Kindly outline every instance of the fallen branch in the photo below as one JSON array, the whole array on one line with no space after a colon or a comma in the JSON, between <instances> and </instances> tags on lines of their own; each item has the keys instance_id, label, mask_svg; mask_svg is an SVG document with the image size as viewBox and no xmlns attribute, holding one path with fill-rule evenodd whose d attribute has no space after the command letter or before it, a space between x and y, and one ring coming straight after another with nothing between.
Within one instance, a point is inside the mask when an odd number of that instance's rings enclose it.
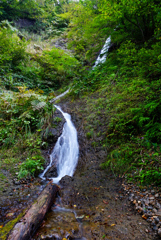
<instances>
[{"instance_id":1,"label":"fallen branch","mask_svg":"<svg viewBox=\"0 0 161 240\"><path fill-rule=\"evenodd\" d=\"M59 190L58 186L54 184L51 182L48 183L48 184L37 199L36 201L27 212L21 219L14 227L8 237L7 240L27 240L31 239L31 237L35 232L42 222L45 216L45 215L50 208L51 206L54 202L57 194Z\"/></svg>"}]
</instances>

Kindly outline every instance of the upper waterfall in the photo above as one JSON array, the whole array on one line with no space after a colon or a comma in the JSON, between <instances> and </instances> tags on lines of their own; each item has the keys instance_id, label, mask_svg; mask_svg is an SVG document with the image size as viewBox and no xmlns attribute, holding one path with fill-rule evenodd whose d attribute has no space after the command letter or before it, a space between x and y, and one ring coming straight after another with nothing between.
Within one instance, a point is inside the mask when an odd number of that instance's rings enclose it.
<instances>
[{"instance_id":1,"label":"upper waterfall","mask_svg":"<svg viewBox=\"0 0 161 240\"><path fill-rule=\"evenodd\" d=\"M109 36L106 40L106 41L99 55L98 56L92 69L93 69L98 65L105 62L106 60L108 50L110 46L111 40L111 36Z\"/></svg>"}]
</instances>

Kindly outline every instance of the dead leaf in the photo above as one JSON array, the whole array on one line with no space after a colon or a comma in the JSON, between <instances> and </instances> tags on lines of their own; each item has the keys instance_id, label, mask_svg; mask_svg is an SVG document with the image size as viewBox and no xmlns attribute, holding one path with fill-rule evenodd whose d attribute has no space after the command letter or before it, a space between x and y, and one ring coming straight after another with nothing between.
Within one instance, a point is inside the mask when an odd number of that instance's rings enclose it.
<instances>
[{"instance_id":1,"label":"dead leaf","mask_svg":"<svg viewBox=\"0 0 161 240\"><path fill-rule=\"evenodd\" d=\"M117 224L111 224L111 226L115 226Z\"/></svg>"}]
</instances>

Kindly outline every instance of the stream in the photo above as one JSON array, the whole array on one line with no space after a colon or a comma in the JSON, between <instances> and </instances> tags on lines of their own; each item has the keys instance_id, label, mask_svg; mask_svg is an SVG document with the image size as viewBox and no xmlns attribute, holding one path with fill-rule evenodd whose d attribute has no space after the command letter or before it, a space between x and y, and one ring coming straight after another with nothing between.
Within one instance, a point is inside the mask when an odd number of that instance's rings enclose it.
<instances>
[{"instance_id":1,"label":"stream","mask_svg":"<svg viewBox=\"0 0 161 240\"><path fill-rule=\"evenodd\" d=\"M83 128L83 118L79 120L73 112L75 105L69 104L68 102L69 108L65 104L60 108L56 106L59 111L61 111L66 120L63 131L50 155L50 163L48 169L55 161L57 164L58 176L53 178L53 181L60 185L60 195L46 216L42 224L33 237L32 240L40 240L44 239L49 240L99 240L103 239L108 240L152 240L156 239L147 222L134 212L133 208L129 203L127 195L122 186L122 180L116 177L109 171L102 170L100 167L100 163L104 161L106 158L107 153L100 148L94 149L88 139L87 141ZM72 120L74 124L71 122L71 118L69 114L66 113L61 109L65 109L65 112L70 112L72 108ZM46 176L45 171L41 175L42 180ZM78 134L76 131L74 125L79 129ZM70 163L66 162L67 158ZM79 153L79 160L78 157L78 151Z\"/></svg>"},{"instance_id":2,"label":"stream","mask_svg":"<svg viewBox=\"0 0 161 240\"><path fill-rule=\"evenodd\" d=\"M43 180L46 180L44 176L53 164L54 163L56 163L58 176L56 178L52 178L53 182L55 183L59 183L59 182L62 178L63 177L67 175L69 176L73 176L78 160L79 148L77 137L77 132L71 120L71 116L67 113L64 113L59 106L54 105L56 109L60 111L62 114L66 121L64 125L62 134L61 135L58 139L52 152L50 155L50 163L44 171L40 176Z\"/></svg>"},{"instance_id":3,"label":"stream","mask_svg":"<svg viewBox=\"0 0 161 240\"><path fill-rule=\"evenodd\" d=\"M61 136L58 139L53 150L50 155L50 162L49 164L40 176L41 180L46 180L45 174L49 171L53 164L57 165L57 177L50 178L54 183L59 184L59 181L65 176L73 176L78 161L79 147L77 136L77 131L73 124L71 120L71 116L67 113L63 112L59 106L55 105L54 106L57 110L61 112L66 122L65 122ZM77 216L77 211L74 209L64 207L61 200L61 197L59 196L56 202L48 214L48 218L46 219L46 223L44 227L48 227L45 231L45 237L44 234L44 228L42 233L41 238L39 237L40 233L36 235L34 239L74 239L87 240L82 235L82 225L80 219L84 217ZM57 99L65 94L61 94ZM72 230L70 229L72 226ZM46 236L46 232L48 233Z\"/></svg>"}]
</instances>

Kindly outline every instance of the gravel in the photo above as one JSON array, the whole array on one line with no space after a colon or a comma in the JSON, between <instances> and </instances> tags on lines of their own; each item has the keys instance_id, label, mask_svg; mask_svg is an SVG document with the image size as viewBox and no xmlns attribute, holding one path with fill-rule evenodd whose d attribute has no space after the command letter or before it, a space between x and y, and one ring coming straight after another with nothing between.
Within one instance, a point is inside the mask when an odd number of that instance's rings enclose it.
<instances>
[{"instance_id":1,"label":"gravel","mask_svg":"<svg viewBox=\"0 0 161 240\"><path fill-rule=\"evenodd\" d=\"M146 220L150 225L150 226L155 233L160 237L161 237L161 192L159 188L153 189L145 189L147 188L142 189L130 183L131 184L128 184L124 183L123 186L124 190L128 196L128 198L131 203L134 207L138 214L139 213L142 217L142 218Z\"/></svg>"}]
</instances>

